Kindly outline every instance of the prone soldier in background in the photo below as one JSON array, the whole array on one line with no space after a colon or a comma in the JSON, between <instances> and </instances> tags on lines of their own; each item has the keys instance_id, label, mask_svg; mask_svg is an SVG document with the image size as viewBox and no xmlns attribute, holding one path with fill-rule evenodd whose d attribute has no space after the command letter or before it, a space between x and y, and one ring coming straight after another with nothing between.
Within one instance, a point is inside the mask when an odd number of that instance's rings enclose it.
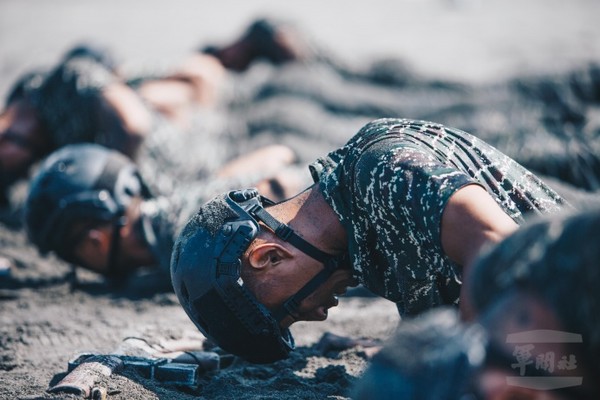
<instances>
[{"instance_id":1,"label":"prone soldier in background","mask_svg":"<svg viewBox=\"0 0 600 400\"><path fill-rule=\"evenodd\" d=\"M171 194L154 196L133 162L121 153L95 144L68 145L53 153L45 160L32 180L25 204L24 220L30 241L43 253L55 252L60 258L77 266L99 273L119 282L142 267L154 267L168 277L171 252L176 235L187 220L210 194L245 181L241 175L183 185ZM284 196L297 187L289 187L289 179L282 181L275 176L256 183L266 192L276 196ZM243 159L234 161L234 169L250 169Z\"/></svg>"},{"instance_id":2,"label":"prone soldier in background","mask_svg":"<svg viewBox=\"0 0 600 400\"><path fill-rule=\"evenodd\" d=\"M78 143L96 143L119 151L137 161L141 151L155 155L166 142L183 133L194 133L178 141L189 144L191 136L204 136L205 127L192 124L193 117L199 108L215 103L223 89L227 70L241 71L258 59L265 59L274 63L281 63L303 57L302 45L286 25L259 19L231 44L194 53L171 71L128 79L123 76L113 56L103 47L92 45L77 46L71 49L50 73L35 71L23 75L9 92L4 110L0 114L0 199L3 206L9 203L9 189L16 181L27 176L31 167L49 153L66 145ZM240 154L231 154L231 149L212 148L204 157L185 157L186 163L200 158L202 167L214 161L210 166L220 165L223 160ZM189 167L193 174L199 174L198 164ZM149 139L155 142L145 145L151 149L144 149L144 143ZM164 155L163 159L172 158L170 153Z\"/></svg>"}]
</instances>

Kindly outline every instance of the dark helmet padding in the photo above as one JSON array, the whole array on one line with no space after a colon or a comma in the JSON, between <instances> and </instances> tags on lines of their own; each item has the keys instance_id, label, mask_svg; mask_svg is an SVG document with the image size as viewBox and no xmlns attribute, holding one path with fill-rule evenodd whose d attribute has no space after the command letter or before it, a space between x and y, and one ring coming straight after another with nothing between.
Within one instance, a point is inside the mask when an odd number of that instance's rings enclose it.
<instances>
[{"instance_id":1,"label":"dark helmet padding","mask_svg":"<svg viewBox=\"0 0 600 400\"><path fill-rule=\"evenodd\" d=\"M55 251L62 256L68 252L64 247L69 245L65 240L65 235L76 220L84 218L101 221L111 221L121 216L132 197L139 195L145 198L151 197L150 192L139 175L133 162L118 152L93 144L80 144L67 146L53 153L44 161L37 174L32 180L25 206L25 225L30 239L42 253Z\"/></svg>"}]
</instances>

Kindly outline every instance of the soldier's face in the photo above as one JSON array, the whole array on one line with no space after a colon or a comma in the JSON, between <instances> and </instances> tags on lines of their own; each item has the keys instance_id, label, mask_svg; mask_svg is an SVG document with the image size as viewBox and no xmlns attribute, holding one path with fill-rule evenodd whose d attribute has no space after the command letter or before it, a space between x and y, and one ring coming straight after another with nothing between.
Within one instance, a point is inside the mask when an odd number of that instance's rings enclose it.
<instances>
[{"instance_id":1,"label":"soldier's face","mask_svg":"<svg viewBox=\"0 0 600 400\"><path fill-rule=\"evenodd\" d=\"M253 285L255 294L261 303L271 310L275 310L281 307L289 298L297 293L321 271L324 267L322 263L315 260L298 250L292 249L293 256L278 262L276 266L258 278L261 282L257 285ZM358 285L350 270L346 269L338 269L331 276L300 303L297 313L282 320L280 324L282 328L287 328L295 321L322 321L327 319L329 309L338 305L338 296L343 295L348 287Z\"/></svg>"},{"instance_id":2,"label":"soldier's face","mask_svg":"<svg viewBox=\"0 0 600 400\"><path fill-rule=\"evenodd\" d=\"M82 229L80 234L76 235L77 241L73 249L73 255L78 266L106 276L117 275L127 276L140 267L156 265L157 261L145 243L140 242L132 229L133 223L129 221L119 229L111 222ZM116 252L113 266L110 265L112 252ZM115 234L118 236L115 241Z\"/></svg>"},{"instance_id":3,"label":"soldier's face","mask_svg":"<svg viewBox=\"0 0 600 400\"><path fill-rule=\"evenodd\" d=\"M112 225L108 224L96 227L92 229L87 229L81 232L80 239L73 250L73 255L79 266L85 269L104 275L108 274L108 261L112 237L114 229Z\"/></svg>"},{"instance_id":4,"label":"soldier's face","mask_svg":"<svg viewBox=\"0 0 600 400\"><path fill-rule=\"evenodd\" d=\"M328 309L338 306L338 296L345 294L348 287L356 286L357 283L349 270L338 270L333 273L331 277L306 298L301 302L297 315L284 321L282 325L286 328L294 322L293 319L297 321L325 321L328 317Z\"/></svg>"},{"instance_id":5,"label":"soldier's face","mask_svg":"<svg viewBox=\"0 0 600 400\"><path fill-rule=\"evenodd\" d=\"M560 391L532 389L526 385L529 381L535 382L536 376L542 376L548 381L566 379L573 377L583 377L583 383L571 388L574 395L583 390L592 390L593 380L586 377L588 373L585 366L582 342L578 343L574 337L583 332L569 332L553 309L542 299L532 293L510 293L500 299L480 317L479 322L486 328L490 341L503 356L501 361L497 361L483 370L478 381L486 399L508 399L513 398L554 400L572 398ZM512 382L508 380L515 377L525 380ZM587 340L584 335L581 340Z\"/></svg>"}]
</instances>

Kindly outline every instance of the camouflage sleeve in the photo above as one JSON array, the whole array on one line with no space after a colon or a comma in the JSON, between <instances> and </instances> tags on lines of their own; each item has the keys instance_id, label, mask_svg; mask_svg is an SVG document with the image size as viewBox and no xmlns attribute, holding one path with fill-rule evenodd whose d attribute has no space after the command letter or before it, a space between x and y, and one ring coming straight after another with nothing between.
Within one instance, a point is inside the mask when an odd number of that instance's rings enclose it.
<instances>
[{"instance_id":1,"label":"camouflage sleeve","mask_svg":"<svg viewBox=\"0 0 600 400\"><path fill-rule=\"evenodd\" d=\"M471 177L452 166L441 162L430 152L413 144L408 145L400 142L396 139L391 138L377 143L363 153L355 168L355 195L358 199L358 203L368 215L374 216L388 224L393 221L401 226L391 227L394 231L399 231L413 237L410 241L416 245L441 246L441 219L444 208L452 194L467 184L476 183Z\"/></svg>"}]
</instances>

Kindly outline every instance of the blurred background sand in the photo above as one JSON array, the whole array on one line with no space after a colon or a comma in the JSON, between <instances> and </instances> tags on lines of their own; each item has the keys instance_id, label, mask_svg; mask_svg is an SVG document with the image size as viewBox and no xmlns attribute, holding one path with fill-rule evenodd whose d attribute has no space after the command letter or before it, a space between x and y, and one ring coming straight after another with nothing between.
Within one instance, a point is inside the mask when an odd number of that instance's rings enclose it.
<instances>
[{"instance_id":1,"label":"blurred background sand","mask_svg":"<svg viewBox=\"0 0 600 400\"><path fill-rule=\"evenodd\" d=\"M66 0L0 0L0 95L4 96L12 81L27 68L51 66L70 45L89 39L108 45L127 64L162 63L175 61L183 57L191 50L208 43L221 43L234 37L255 17L266 15L280 16L296 22L320 44L351 62L384 57L401 57L422 74L451 79L481 82L521 73L534 73L566 69L583 61L600 60L600 0L384 0L354 1L334 0L320 1L232 0L206 1L184 0L110 0L98 1Z\"/></svg>"}]
</instances>

